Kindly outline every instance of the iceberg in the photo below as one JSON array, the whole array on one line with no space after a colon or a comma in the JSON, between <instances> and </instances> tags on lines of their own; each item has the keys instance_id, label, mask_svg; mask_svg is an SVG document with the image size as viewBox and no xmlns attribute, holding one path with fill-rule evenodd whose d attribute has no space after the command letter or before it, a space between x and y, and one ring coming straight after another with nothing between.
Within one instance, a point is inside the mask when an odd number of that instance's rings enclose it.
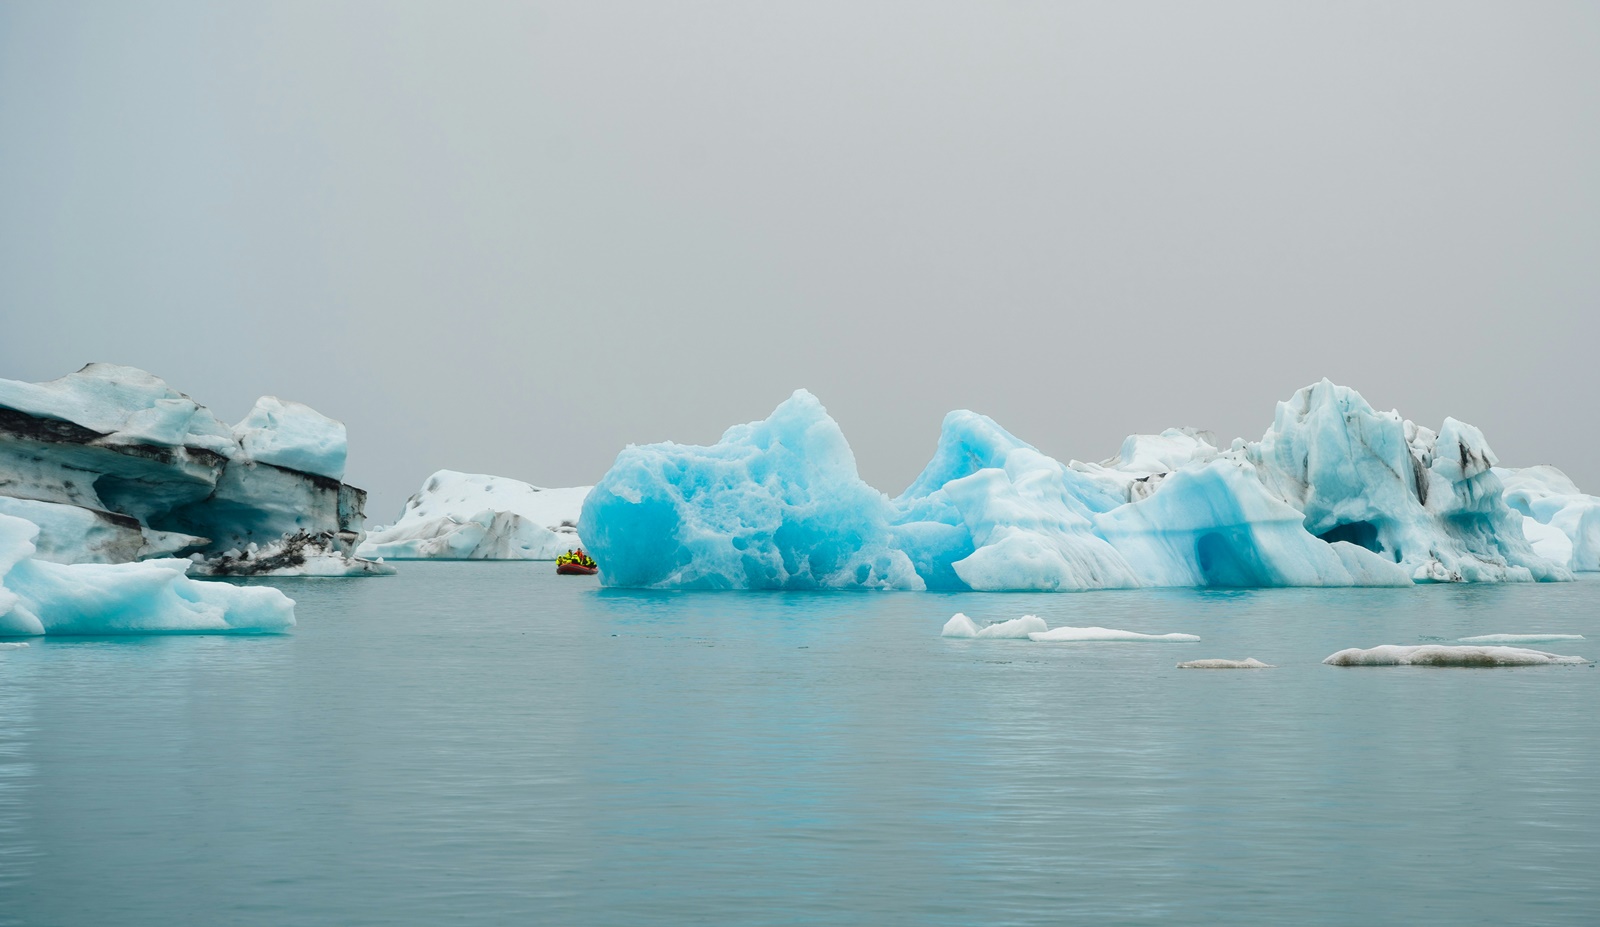
<instances>
[{"instance_id":1,"label":"iceberg","mask_svg":"<svg viewBox=\"0 0 1600 927\"><path fill-rule=\"evenodd\" d=\"M1521 515L1524 534L1536 552L1575 571L1600 571L1600 497L1582 493L1565 473L1551 465L1524 468L1495 468L1494 472L1504 485L1504 500L1508 507Z\"/></svg>"},{"instance_id":2,"label":"iceberg","mask_svg":"<svg viewBox=\"0 0 1600 927\"><path fill-rule=\"evenodd\" d=\"M1036 642L1063 642L1076 643L1099 642L1150 642L1171 643L1198 642L1202 639L1196 635L1181 633L1151 634L1099 627L1075 627L1064 626L1053 629L1029 633L1029 639Z\"/></svg>"},{"instance_id":3,"label":"iceberg","mask_svg":"<svg viewBox=\"0 0 1600 927\"><path fill-rule=\"evenodd\" d=\"M0 512L28 519L39 527L37 546L40 559L63 563L117 563L193 553L218 562L227 551L274 545L302 532L315 537L329 562L326 571L372 572L350 560L363 529L365 492L342 482L346 445L345 426L298 403L263 396L238 428L230 428L204 407L144 370L109 364L93 364L46 384L0 380Z\"/></svg>"},{"instance_id":4,"label":"iceberg","mask_svg":"<svg viewBox=\"0 0 1600 927\"><path fill-rule=\"evenodd\" d=\"M1351 648L1337 652L1324 659L1322 663L1337 666L1398 666L1489 667L1558 664L1585 664L1593 662L1581 656L1565 656L1541 651L1502 646L1384 645L1368 649Z\"/></svg>"},{"instance_id":5,"label":"iceberg","mask_svg":"<svg viewBox=\"0 0 1600 927\"><path fill-rule=\"evenodd\" d=\"M593 487L543 488L505 477L440 470L431 475L419 490L408 499L399 519L393 525L371 529L357 551L359 557L392 560L552 560L568 550L583 546L576 529L584 499Z\"/></svg>"},{"instance_id":6,"label":"iceberg","mask_svg":"<svg viewBox=\"0 0 1600 927\"><path fill-rule=\"evenodd\" d=\"M184 632L224 633L265 633L285 631L294 625L293 601L276 589L262 586L250 587L194 580L186 575L190 562L176 558L117 564L61 564L35 558L34 540L39 530L31 521L0 514L0 637L43 635L106 635Z\"/></svg>"},{"instance_id":7,"label":"iceberg","mask_svg":"<svg viewBox=\"0 0 1600 927\"><path fill-rule=\"evenodd\" d=\"M983 625L978 624L963 613L956 613L945 625L942 632L943 637L961 639L1028 639L1031 633L1045 631L1048 627L1044 620L1033 615L1026 615L1020 618Z\"/></svg>"},{"instance_id":8,"label":"iceberg","mask_svg":"<svg viewBox=\"0 0 1600 927\"><path fill-rule=\"evenodd\" d=\"M1176 667L1182 669L1250 669L1275 668L1271 665L1252 658L1247 658L1243 660L1219 659L1203 659L1178 663Z\"/></svg>"},{"instance_id":9,"label":"iceberg","mask_svg":"<svg viewBox=\"0 0 1600 927\"><path fill-rule=\"evenodd\" d=\"M578 527L608 586L721 589L871 589L981 591L1072 591L1158 586L1408 586L1416 583L1570 581L1569 558L1554 562L1534 549L1525 530L1528 518L1511 507L1492 452L1477 428L1449 418L1437 432L1370 406L1356 391L1322 380L1279 404L1273 424L1257 443L1237 439L1223 449L1210 433L1188 428L1128 437L1117 456L1098 464L1055 460L971 410L947 414L931 461L905 491L892 499L862 482L845 436L814 395L800 389L764 421L733 427L708 448L669 443L627 447L585 500Z\"/></svg>"}]
</instances>

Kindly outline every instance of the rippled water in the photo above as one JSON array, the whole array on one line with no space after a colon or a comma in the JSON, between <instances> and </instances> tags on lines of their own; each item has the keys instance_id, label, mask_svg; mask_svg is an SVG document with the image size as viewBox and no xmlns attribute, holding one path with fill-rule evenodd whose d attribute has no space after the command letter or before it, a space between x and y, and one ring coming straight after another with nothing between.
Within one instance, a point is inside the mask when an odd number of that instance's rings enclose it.
<instances>
[{"instance_id":1,"label":"rippled water","mask_svg":"<svg viewBox=\"0 0 1600 927\"><path fill-rule=\"evenodd\" d=\"M1064 595L630 593L598 590L591 578L555 578L548 564L409 564L397 578L282 583L298 601L299 628L285 636L46 639L0 654L0 923L29 925L400 924L1594 924L1600 917L1600 671L1592 667L1342 669L1318 663L1340 648L1527 630L1588 634L1591 640L1540 647L1600 658L1600 584L1376 590L1149 591ZM1058 623L1198 634L1204 643L1059 645L940 639L941 624L956 610L990 620L1034 612ZM1258 672L1175 670L1178 660L1251 657L1278 665Z\"/></svg>"}]
</instances>

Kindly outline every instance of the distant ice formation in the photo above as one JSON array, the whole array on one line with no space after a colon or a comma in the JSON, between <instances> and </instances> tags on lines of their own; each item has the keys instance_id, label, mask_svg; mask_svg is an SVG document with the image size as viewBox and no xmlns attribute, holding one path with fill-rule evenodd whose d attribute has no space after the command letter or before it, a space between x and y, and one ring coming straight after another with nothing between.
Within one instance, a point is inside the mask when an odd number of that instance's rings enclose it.
<instances>
[{"instance_id":1,"label":"distant ice formation","mask_svg":"<svg viewBox=\"0 0 1600 927\"><path fill-rule=\"evenodd\" d=\"M25 648L29 646L26 642L0 642L0 650L8 650Z\"/></svg>"},{"instance_id":2,"label":"distant ice formation","mask_svg":"<svg viewBox=\"0 0 1600 927\"><path fill-rule=\"evenodd\" d=\"M196 581L185 574L191 563L177 558L118 564L62 564L36 558L33 540L40 529L30 521L0 514L0 637L43 635L103 635L165 632L254 633L283 631L294 625L293 601L274 588Z\"/></svg>"},{"instance_id":3,"label":"distant ice formation","mask_svg":"<svg viewBox=\"0 0 1600 927\"><path fill-rule=\"evenodd\" d=\"M1539 634L1492 634L1460 638L1458 642L1464 644L1510 644L1545 643L1582 641L1586 639L1582 634Z\"/></svg>"},{"instance_id":4,"label":"distant ice formation","mask_svg":"<svg viewBox=\"0 0 1600 927\"><path fill-rule=\"evenodd\" d=\"M959 410L946 416L933 458L905 492L892 499L861 481L848 442L814 395L799 390L763 421L732 427L709 448L669 443L627 447L585 501L578 527L608 586L657 588L1067 591L1154 586L1407 586L1415 583L1571 580L1587 528L1587 503L1563 491L1527 498L1528 516L1506 502L1496 460L1479 430L1449 418L1437 432L1369 406L1356 391L1323 380L1282 403L1262 440L1221 447L1210 434L1189 428L1127 438L1117 456L1101 464L1056 461L980 414ZM1559 563L1535 552L1523 530L1530 522L1580 537Z\"/></svg>"},{"instance_id":5,"label":"distant ice formation","mask_svg":"<svg viewBox=\"0 0 1600 927\"><path fill-rule=\"evenodd\" d=\"M1505 487L1504 497L1508 506L1522 516L1524 531L1536 552L1575 571L1600 571L1600 497L1582 493L1562 471L1552 466L1537 466L1518 469L1496 468L1495 472Z\"/></svg>"},{"instance_id":6,"label":"distant ice formation","mask_svg":"<svg viewBox=\"0 0 1600 927\"><path fill-rule=\"evenodd\" d=\"M362 534L365 492L343 483L347 439L344 426L299 403L264 396L236 428L230 428L205 408L144 370L108 364L90 364L77 372L43 384L0 379L0 512L38 525L37 559L66 564L110 564L176 555L200 554L210 572L224 572L252 548L281 547L288 555L276 561L281 572L362 575L376 569L350 557ZM302 534L313 543L289 544Z\"/></svg>"},{"instance_id":7,"label":"distant ice formation","mask_svg":"<svg viewBox=\"0 0 1600 927\"><path fill-rule=\"evenodd\" d=\"M1243 660L1219 659L1205 659L1182 662L1177 664L1176 668L1189 669L1250 669L1273 668L1273 665L1262 662L1253 658L1247 658Z\"/></svg>"},{"instance_id":8,"label":"distant ice formation","mask_svg":"<svg viewBox=\"0 0 1600 927\"><path fill-rule=\"evenodd\" d=\"M1179 633L1152 634L1099 627L1077 627L1063 626L1045 631L1033 632L1028 635L1029 639L1036 642L1070 642L1074 643L1097 642L1144 642L1167 643L1200 642L1201 638L1193 634Z\"/></svg>"},{"instance_id":9,"label":"distant ice formation","mask_svg":"<svg viewBox=\"0 0 1600 927\"><path fill-rule=\"evenodd\" d=\"M1044 631L1048 628L1045 620L1033 615L1026 615L1020 618L982 625L962 613L956 613L944 626L942 636L948 638L971 639L1028 639L1031 633Z\"/></svg>"},{"instance_id":10,"label":"distant ice formation","mask_svg":"<svg viewBox=\"0 0 1600 927\"><path fill-rule=\"evenodd\" d=\"M391 560L551 560L570 549L583 546L576 529L583 502L592 487L544 488L504 477L437 470L407 502L399 520L392 526L373 528L357 551L358 556Z\"/></svg>"},{"instance_id":11,"label":"distant ice formation","mask_svg":"<svg viewBox=\"0 0 1600 927\"><path fill-rule=\"evenodd\" d=\"M1585 664L1593 661L1580 656L1566 656L1535 650L1501 646L1399 645L1386 645L1368 649L1351 648L1334 653L1323 660L1325 664L1339 666L1400 666L1489 667L1555 664Z\"/></svg>"}]
</instances>

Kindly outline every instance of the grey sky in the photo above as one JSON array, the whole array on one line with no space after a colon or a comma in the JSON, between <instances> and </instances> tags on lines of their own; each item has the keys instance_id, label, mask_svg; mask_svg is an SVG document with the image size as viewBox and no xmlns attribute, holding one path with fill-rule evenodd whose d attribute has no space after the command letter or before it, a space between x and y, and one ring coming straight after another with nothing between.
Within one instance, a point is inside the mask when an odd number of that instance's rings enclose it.
<instances>
[{"instance_id":1,"label":"grey sky","mask_svg":"<svg viewBox=\"0 0 1600 927\"><path fill-rule=\"evenodd\" d=\"M596 480L626 442L713 440L726 425L761 417L799 385L817 393L846 430L867 481L896 494L930 456L944 411L973 407L1061 459L1110 457L1126 433L1189 424L1256 439L1294 388L1326 376L1434 428L1447 413L1481 426L1506 464L1555 463L1600 492L1595 406L1600 292L1600 4L1541 4L487 3L0 3L0 376L45 380L96 359L144 366L234 421L261 392L306 401L350 426L350 480L373 491L372 517L385 522L431 470L449 466L560 486Z\"/></svg>"}]
</instances>

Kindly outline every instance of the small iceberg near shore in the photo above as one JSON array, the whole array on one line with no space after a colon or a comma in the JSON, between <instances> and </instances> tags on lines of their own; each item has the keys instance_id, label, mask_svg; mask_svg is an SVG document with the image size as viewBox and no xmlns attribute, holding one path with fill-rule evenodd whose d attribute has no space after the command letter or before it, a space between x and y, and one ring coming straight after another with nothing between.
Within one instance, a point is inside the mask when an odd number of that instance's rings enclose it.
<instances>
[{"instance_id":1,"label":"small iceberg near shore","mask_svg":"<svg viewBox=\"0 0 1600 927\"><path fill-rule=\"evenodd\" d=\"M1046 631L1029 633L1029 639L1036 642L1071 642L1075 643L1096 642L1198 642L1202 639L1195 635L1182 633L1150 634L1124 630L1099 627L1072 627L1064 626Z\"/></svg>"},{"instance_id":2,"label":"small iceberg near shore","mask_svg":"<svg viewBox=\"0 0 1600 927\"><path fill-rule=\"evenodd\" d=\"M1020 618L983 625L978 624L963 613L957 613L944 625L942 637L961 639L1008 639L1027 640L1032 633L1045 632L1048 627L1044 620L1034 615L1026 615Z\"/></svg>"},{"instance_id":3,"label":"small iceberg near shore","mask_svg":"<svg viewBox=\"0 0 1600 927\"><path fill-rule=\"evenodd\" d=\"M1548 634L1530 633L1532 634L1492 634L1459 638L1457 643L1473 645L1499 645L1585 641L1585 636L1578 634Z\"/></svg>"},{"instance_id":4,"label":"small iceberg near shore","mask_svg":"<svg viewBox=\"0 0 1600 927\"><path fill-rule=\"evenodd\" d=\"M1186 669L1253 669L1274 668L1273 664L1268 664L1252 658L1247 658L1243 660L1217 659L1205 659L1183 662L1176 665L1177 668Z\"/></svg>"},{"instance_id":5,"label":"small iceberg near shore","mask_svg":"<svg viewBox=\"0 0 1600 927\"><path fill-rule=\"evenodd\" d=\"M1483 667L1523 666L1557 664L1586 664L1594 662L1584 657L1561 655L1535 650L1501 646L1455 646L1430 644L1413 646L1385 645L1368 649L1350 648L1333 654L1323 660L1324 664L1336 666L1404 666Z\"/></svg>"}]
</instances>

